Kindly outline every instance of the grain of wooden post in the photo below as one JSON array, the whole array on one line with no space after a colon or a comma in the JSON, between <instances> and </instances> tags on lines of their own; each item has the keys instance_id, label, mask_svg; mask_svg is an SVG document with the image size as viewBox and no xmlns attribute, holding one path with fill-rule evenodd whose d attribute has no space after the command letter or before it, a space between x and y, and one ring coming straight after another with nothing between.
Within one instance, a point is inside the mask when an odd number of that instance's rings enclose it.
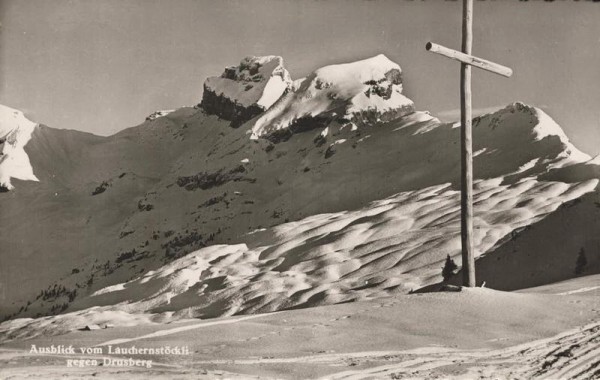
<instances>
[{"instance_id":1,"label":"grain of wooden post","mask_svg":"<svg viewBox=\"0 0 600 380\"><path fill-rule=\"evenodd\" d=\"M461 235L462 251L463 273L463 285L470 287L476 286L475 270L473 246L473 196L472 192L473 176L472 137L472 105L471 82L471 66L467 63L461 63L461 88L460 92L461 102L461 212ZM473 5L472 0L464 0L463 7L462 52L467 55L470 55L472 50L472 27Z\"/></svg>"},{"instance_id":2,"label":"grain of wooden post","mask_svg":"<svg viewBox=\"0 0 600 380\"><path fill-rule=\"evenodd\" d=\"M429 41L426 45L426 50L455 60L460 62L465 63L496 74L506 77L510 77L513 73L512 69L502 65L477 57L469 55L463 53Z\"/></svg>"}]
</instances>

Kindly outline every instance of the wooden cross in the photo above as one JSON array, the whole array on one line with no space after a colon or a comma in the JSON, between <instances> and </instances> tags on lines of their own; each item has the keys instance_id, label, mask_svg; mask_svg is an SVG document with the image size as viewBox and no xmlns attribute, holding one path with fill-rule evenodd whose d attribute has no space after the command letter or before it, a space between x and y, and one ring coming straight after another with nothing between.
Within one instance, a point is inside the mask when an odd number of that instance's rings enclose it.
<instances>
[{"instance_id":1,"label":"wooden cross","mask_svg":"<svg viewBox=\"0 0 600 380\"><path fill-rule=\"evenodd\" d=\"M461 62L461 87L460 91L461 101L461 235L462 257L463 286L476 287L473 241L473 168L472 143L471 65L506 77L512 76L512 69L471 55L472 45L472 32L473 0L463 0L462 48L461 52L428 42L426 46L426 50Z\"/></svg>"}]
</instances>

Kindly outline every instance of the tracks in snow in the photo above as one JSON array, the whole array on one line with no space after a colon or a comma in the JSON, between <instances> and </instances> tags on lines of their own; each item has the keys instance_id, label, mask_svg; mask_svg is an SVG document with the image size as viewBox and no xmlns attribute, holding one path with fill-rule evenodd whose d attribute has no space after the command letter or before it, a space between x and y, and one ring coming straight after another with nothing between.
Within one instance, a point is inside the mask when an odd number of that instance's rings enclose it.
<instances>
[{"instance_id":1,"label":"tracks in snow","mask_svg":"<svg viewBox=\"0 0 600 380\"><path fill-rule=\"evenodd\" d=\"M326 376L322 379L362 379L366 377L398 379L415 378L459 378L528 379L532 378L547 379L597 379L600 375L600 322L596 321L583 327L553 337L499 350L455 351L442 349L438 351L430 349L390 356L390 353L379 359L396 363L362 369L344 371ZM365 353L341 355L339 359L353 359L356 366L360 364L360 359ZM370 360L377 359L371 355Z\"/></svg>"}]
</instances>

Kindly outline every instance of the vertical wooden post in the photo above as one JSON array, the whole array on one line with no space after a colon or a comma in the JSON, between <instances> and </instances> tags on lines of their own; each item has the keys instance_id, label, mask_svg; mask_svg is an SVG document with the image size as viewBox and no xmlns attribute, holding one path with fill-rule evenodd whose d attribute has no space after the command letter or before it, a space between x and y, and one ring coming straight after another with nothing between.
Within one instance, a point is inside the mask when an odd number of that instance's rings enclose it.
<instances>
[{"instance_id":1,"label":"vertical wooden post","mask_svg":"<svg viewBox=\"0 0 600 380\"><path fill-rule=\"evenodd\" d=\"M471 55L472 45L473 0L463 0L462 47L462 53L430 42L426 43L426 50L461 62L461 84L460 88L461 106L461 237L463 285L469 287L476 287L475 264L475 255L473 241L473 165L472 142L472 107L471 84L471 65L506 77L512 76L512 69L502 65L480 58Z\"/></svg>"},{"instance_id":2,"label":"vertical wooden post","mask_svg":"<svg viewBox=\"0 0 600 380\"><path fill-rule=\"evenodd\" d=\"M473 241L473 168L472 145L472 107L471 84L471 66L465 63L461 63L461 89L460 93L461 97L461 233L463 286L472 287L476 286ZM462 48L464 54L471 55L472 41L473 0L463 0Z\"/></svg>"}]
</instances>

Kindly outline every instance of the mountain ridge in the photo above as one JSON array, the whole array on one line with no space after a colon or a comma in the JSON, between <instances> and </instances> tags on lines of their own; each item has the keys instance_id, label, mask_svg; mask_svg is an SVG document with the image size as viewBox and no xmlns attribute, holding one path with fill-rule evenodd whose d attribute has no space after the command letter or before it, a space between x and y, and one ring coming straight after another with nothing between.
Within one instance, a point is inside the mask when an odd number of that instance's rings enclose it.
<instances>
[{"instance_id":1,"label":"mountain ridge","mask_svg":"<svg viewBox=\"0 0 600 380\"><path fill-rule=\"evenodd\" d=\"M143 295L155 301L130 305L131 313L177 312L184 307L203 317L311 306L379 296L395 291L406 291L438 281L440 262L459 253L458 239L459 134L458 123L443 123L424 111L400 111L386 121L384 108L376 108L361 122L351 120L353 113L323 114L332 100L327 91L341 92L335 81L326 81L316 89L318 75L290 88L268 109L239 124L199 107L182 107L106 138L38 126L24 149L40 182L18 182L12 192L0 194L0 237L3 291L11 297L0 313L11 318L75 311L102 304L114 307L110 298L120 293L106 289L137 288L146 277L173 292ZM557 124L540 109L516 102L503 109L474 119L476 210L479 214L478 246L482 254L498 248L494 245L515 231L541 222L563 205L597 192L597 175L585 165L591 159L573 146ZM253 140L256 125L269 111L287 117L277 105L308 94L324 101L306 121L312 125L274 139L267 133ZM372 99L384 99L389 91L402 95L399 73L385 77L387 63L370 74L378 80L353 80L339 110L350 110L348 100L379 87ZM164 285L153 276L189 260L198 261L186 266L193 275ZM600 259L590 254L589 271L597 271ZM31 281L30 287L16 287L22 280ZM17 275L6 268L22 268ZM558 276L569 276L565 269Z\"/></svg>"}]
</instances>

